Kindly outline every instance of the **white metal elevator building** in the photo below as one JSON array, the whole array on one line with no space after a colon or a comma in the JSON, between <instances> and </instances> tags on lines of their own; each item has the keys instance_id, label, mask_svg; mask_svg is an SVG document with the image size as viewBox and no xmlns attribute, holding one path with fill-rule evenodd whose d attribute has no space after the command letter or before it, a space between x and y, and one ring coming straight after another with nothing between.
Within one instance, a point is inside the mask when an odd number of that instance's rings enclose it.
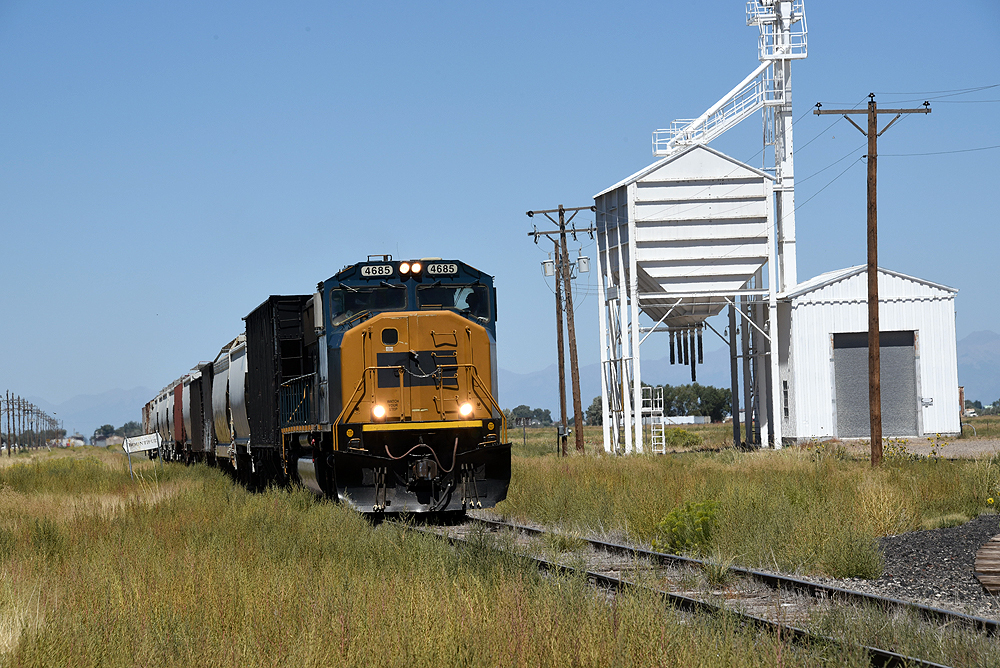
<instances>
[{"instance_id":1,"label":"white metal elevator building","mask_svg":"<svg viewBox=\"0 0 1000 668\"><path fill-rule=\"evenodd\" d=\"M862 265L821 274L778 296L779 362L782 432L791 441L837 438L867 438L870 434L868 397L867 296L867 267ZM918 437L940 433L952 435L960 432L960 419L955 322L955 297L958 290L881 268L879 272L879 303L883 432L885 437Z\"/></svg>"}]
</instances>

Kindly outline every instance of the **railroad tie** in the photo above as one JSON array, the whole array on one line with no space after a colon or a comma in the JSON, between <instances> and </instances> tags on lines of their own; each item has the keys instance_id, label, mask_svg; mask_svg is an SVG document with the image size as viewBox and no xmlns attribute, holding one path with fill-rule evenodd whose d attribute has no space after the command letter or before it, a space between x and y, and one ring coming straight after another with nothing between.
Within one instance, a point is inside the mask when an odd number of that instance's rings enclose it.
<instances>
[{"instance_id":1,"label":"railroad tie","mask_svg":"<svg viewBox=\"0 0 1000 668\"><path fill-rule=\"evenodd\" d=\"M981 547L976 554L974 570L977 578L988 592L995 595L1000 594L1000 535L996 535Z\"/></svg>"}]
</instances>

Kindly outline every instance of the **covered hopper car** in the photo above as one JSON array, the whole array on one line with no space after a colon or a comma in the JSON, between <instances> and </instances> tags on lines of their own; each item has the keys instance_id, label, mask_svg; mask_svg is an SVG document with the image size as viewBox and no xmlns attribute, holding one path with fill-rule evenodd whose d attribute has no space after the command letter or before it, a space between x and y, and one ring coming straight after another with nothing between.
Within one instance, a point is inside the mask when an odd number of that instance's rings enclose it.
<instances>
[{"instance_id":1,"label":"covered hopper car","mask_svg":"<svg viewBox=\"0 0 1000 668\"><path fill-rule=\"evenodd\" d=\"M510 476L510 452L505 419L497 401L496 333L496 295L492 277L458 261L434 259L396 261L390 256L369 256L368 261L351 265L319 284L314 294L271 296L244 318L245 331L224 346L212 361L201 363L166 387L142 409L145 433L158 432L164 440L164 458L224 466L250 487L298 482L321 495L342 501L364 512L447 512L493 506L506 497Z\"/></svg>"}]
</instances>

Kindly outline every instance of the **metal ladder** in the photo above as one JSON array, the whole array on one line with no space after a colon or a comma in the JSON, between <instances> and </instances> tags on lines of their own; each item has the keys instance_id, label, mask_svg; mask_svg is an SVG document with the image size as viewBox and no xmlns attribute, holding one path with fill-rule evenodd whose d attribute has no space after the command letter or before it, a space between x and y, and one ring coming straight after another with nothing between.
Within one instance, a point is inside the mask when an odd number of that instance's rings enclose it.
<instances>
[{"instance_id":1,"label":"metal ladder","mask_svg":"<svg viewBox=\"0 0 1000 668\"><path fill-rule=\"evenodd\" d=\"M665 440L663 387L642 386L642 395L641 418L645 421L649 417L651 451L655 454L665 454Z\"/></svg>"}]
</instances>

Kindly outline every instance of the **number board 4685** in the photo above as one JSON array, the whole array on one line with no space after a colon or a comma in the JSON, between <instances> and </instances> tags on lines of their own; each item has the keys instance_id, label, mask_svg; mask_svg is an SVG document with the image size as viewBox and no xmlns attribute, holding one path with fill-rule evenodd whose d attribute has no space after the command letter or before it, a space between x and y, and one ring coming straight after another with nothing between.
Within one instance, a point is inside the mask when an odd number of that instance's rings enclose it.
<instances>
[{"instance_id":1,"label":"number board 4685","mask_svg":"<svg viewBox=\"0 0 1000 668\"><path fill-rule=\"evenodd\" d=\"M458 265L454 263L429 263L426 268L427 275L454 275L458 274Z\"/></svg>"},{"instance_id":2,"label":"number board 4685","mask_svg":"<svg viewBox=\"0 0 1000 668\"><path fill-rule=\"evenodd\" d=\"M393 275L393 269L392 265L386 264L382 264L378 265L365 265L361 267L361 275L364 277L384 277Z\"/></svg>"}]
</instances>

